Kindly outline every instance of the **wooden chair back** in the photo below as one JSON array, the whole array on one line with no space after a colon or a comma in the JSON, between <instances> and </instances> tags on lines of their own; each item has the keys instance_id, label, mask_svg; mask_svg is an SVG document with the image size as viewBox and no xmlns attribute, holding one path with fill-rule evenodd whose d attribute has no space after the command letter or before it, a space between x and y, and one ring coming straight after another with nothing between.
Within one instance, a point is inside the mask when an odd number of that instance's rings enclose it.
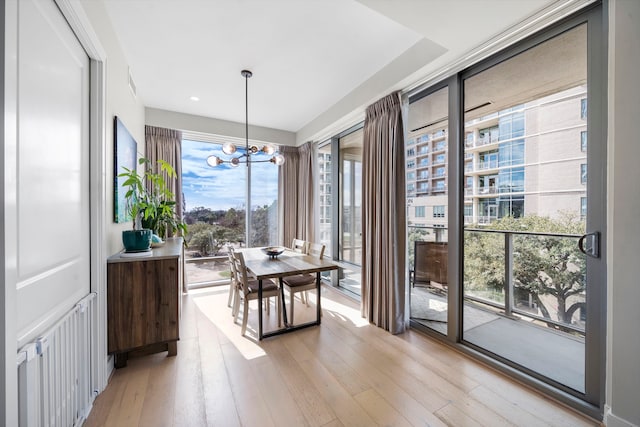
<instances>
[{"instance_id":1,"label":"wooden chair back","mask_svg":"<svg viewBox=\"0 0 640 427\"><path fill-rule=\"evenodd\" d=\"M248 293L248 276L244 258L243 254L240 252L235 252L235 250L232 254L234 261L234 265L237 282L238 286L245 295Z\"/></svg>"},{"instance_id":2,"label":"wooden chair back","mask_svg":"<svg viewBox=\"0 0 640 427\"><path fill-rule=\"evenodd\" d=\"M299 239L295 239L294 237L291 247L292 250L299 253L307 253L307 250L308 244L306 241Z\"/></svg>"},{"instance_id":3,"label":"wooden chair back","mask_svg":"<svg viewBox=\"0 0 640 427\"><path fill-rule=\"evenodd\" d=\"M314 243L309 243L308 245L307 254L319 259L323 259L325 249L325 245L324 244Z\"/></svg>"},{"instance_id":4,"label":"wooden chair back","mask_svg":"<svg viewBox=\"0 0 640 427\"><path fill-rule=\"evenodd\" d=\"M428 284L433 281L445 285L447 284L448 246L446 242L434 242L416 241L414 248L414 284Z\"/></svg>"}]
</instances>

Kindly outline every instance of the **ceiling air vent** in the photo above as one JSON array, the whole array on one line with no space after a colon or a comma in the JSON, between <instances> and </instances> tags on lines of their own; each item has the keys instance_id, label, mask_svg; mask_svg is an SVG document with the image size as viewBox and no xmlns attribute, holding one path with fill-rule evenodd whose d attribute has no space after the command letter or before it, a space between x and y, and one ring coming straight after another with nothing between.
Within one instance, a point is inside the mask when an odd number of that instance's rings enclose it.
<instances>
[{"instance_id":1,"label":"ceiling air vent","mask_svg":"<svg viewBox=\"0 0 640 427\"><path fill-rule=\"evenodd\" d=\"M131 74L131 71L129 67L128 70L128 84L131 91L134 97L134 99L137 95L137 90L136 85Z\"/></svg>"}]
</instances>

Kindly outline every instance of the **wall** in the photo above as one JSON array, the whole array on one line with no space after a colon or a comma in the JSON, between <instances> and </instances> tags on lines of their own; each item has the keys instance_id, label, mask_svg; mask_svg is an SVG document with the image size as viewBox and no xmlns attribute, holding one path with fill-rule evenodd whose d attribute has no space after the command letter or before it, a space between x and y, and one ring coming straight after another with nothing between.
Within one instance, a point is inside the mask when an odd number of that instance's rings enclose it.
<instances>
[{"instance_id":1,"label":"wall","mask_svg":"<svg viewBox=\"0 0 640 427\"><path fill-rule=\"evenodd\" d=\"M118 115L138 144L138 152L144 155L144 133L145 115L144 106L140 100L134 97L128 86L128 64L112 26L105 7L102 1L90 1L81 3L107 55L106 66L106 144L106 206L106 254L110 255L122 250L121 231L131 227L131 223L116 224L113 219L113 205L114 159L113 117ZM135 79L135 70L131 71Z\"/></svg>"},{"instance_id":2,"label":"wall","mask_svg":"<svg viewBox=\"0 0 640 427\"><path fill-rule=\"evenodd\" d=\"M609 0L609 80L608 157L608 225L609 229L608 254L608 279L607 386L605 422L609 427L619 427L631 425L640 426L640 335L637 330L640 323L640 284L637 265L640 252L640 193L637 186L640 181L640 169L637 164L640 157L637 122L640 115L640 86L637 80L640 67L640 2L636 0Z\"/></svg>"},{"instance_id":3,"label":"wall","mask_svg":"<svg viewBox=\"0 0 640 427\"><path fill-rule=\"evenodd\" d=\"M146 108L146 124L148 125L201 133L227 136L244 139L245 137L245 124L223 120L169 111L151 108ZM281 145L286 145L295 146L296 140L296 133L276 129L249 125L249 139Z\"/></svg>"}]
</instances>

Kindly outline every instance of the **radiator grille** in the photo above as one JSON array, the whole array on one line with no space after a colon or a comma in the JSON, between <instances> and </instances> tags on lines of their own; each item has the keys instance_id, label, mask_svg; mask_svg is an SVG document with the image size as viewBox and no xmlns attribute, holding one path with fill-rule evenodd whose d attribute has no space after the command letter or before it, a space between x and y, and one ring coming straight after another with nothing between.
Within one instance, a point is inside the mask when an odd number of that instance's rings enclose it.
<instances>
[{"instance_id":1,"label":"radiator grille","mask_svg":"<svg viewBox=\"0 0 640 427\"><path fill-rule=\"evenodd\" d=\"M95 306L95 293L91 293L81 300L50 329L33 342L26 345L19 351L17 356L18 378L19 427L69 427L82 425L91 407L94 397L91 376L91 329L96 311Z\"/></svg>"}]
</instances>

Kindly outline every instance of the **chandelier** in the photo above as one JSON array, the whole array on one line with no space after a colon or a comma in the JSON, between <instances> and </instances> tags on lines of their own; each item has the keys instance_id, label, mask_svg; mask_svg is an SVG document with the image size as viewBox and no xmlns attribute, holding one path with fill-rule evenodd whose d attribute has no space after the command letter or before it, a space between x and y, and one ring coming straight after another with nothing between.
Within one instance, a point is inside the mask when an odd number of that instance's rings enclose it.
<instances>
[{"instance_id":1,"label":"chandelier","mask_svg":"<svg viewBox=\"0 0 640 427\"><path fill-rule=\"evenodd\" d=\"M257 163L270 162L280 166L285 162L285 158L280 154L275 154L276 150L272 145L265 145L260 148L254 145L249 146L248 131L248 79L252 76L252 72L248 70L242 70L241 74L245 79L245 146L239 148L231 142L224 143L221 150L227 155L232 155L239 151L243 151L237 156L230 159L223 159L213 154L207 158L207 164L213 168L224 163L229 163L232 167L236 167L245 162L248 168L249 163ZM268 155L273 155L270 159L262 160L257 160L251 156L258 153L264 153Z\"/></svg>"}]
</instances>

